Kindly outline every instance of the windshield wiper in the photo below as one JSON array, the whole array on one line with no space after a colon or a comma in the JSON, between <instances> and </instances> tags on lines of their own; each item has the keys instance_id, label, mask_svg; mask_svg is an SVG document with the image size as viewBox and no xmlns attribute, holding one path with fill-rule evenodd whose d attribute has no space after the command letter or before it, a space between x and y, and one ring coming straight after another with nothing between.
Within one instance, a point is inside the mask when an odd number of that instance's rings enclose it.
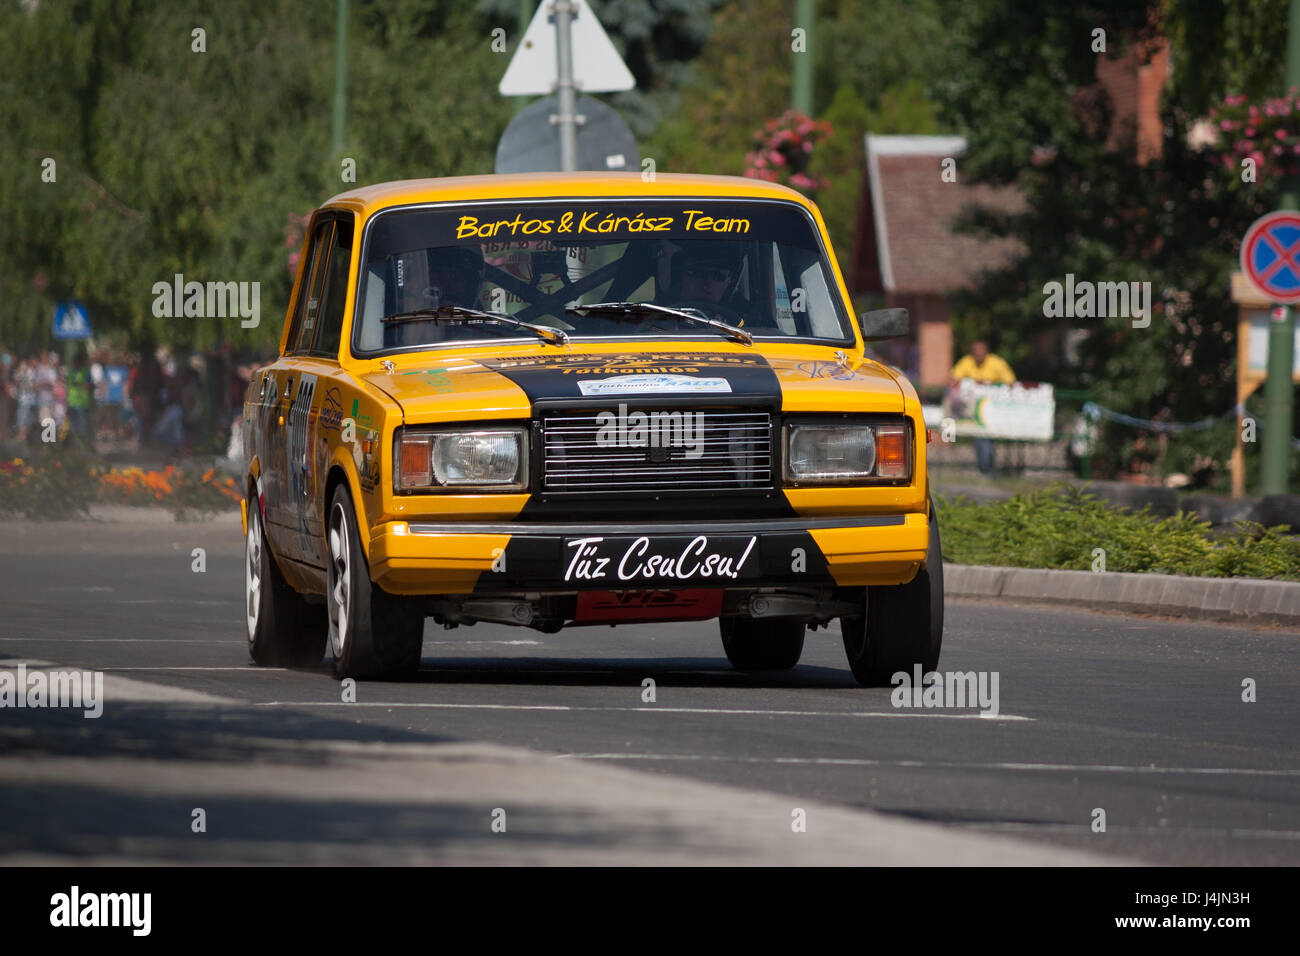
<instances>
[{"instance_id":1,"label":"windshield wiper","mask_svg":"<svg viewBox=\"0 0 1300 956\"><path fill-rule=\"evenodd\" d=\"M529 331L551 344L560 345L569 345L569 336L562 330L547 326L526 322L504 313L493 312L453 305L422 309L399 313L383 317L381 321L386 323L437 320L493 321Z\"/></svg>"},{"instance_id":2,"label":"windshield wiper","mask_svg":"<svg viewBox=\"0 0 1300 956\"><path fill-rule=\"evenodd\" d=\"M669 315L708 326L728 337L747 345L753 345L753 336L744 330L714 319L709 318L697 309L689 307L673 308L645 302L616 301L566 306L566 312L591 312L610 315L627 315L645 312Z\"/></svg>"}]
</instances>

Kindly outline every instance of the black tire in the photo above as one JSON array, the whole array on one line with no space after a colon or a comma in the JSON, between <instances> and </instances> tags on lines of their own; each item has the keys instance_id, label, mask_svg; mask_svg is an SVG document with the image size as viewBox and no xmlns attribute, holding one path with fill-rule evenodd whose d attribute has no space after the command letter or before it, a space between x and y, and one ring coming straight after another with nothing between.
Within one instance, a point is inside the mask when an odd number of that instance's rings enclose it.
<instances>
[{"instance_id":1,"label":"black tire","mask_svg":"<svg viewBox=\"0 0 1300 956\"><path fill-rule=\"evenodd\" d=\"M270 548L256 500L252 498L249 502L245 555L246 619L250 659L257 665L300 668L315 667L322 662L327 638L326 606L310 604L287 583Z\"/></svg>"},{"instance_id":2,"label":"black tire","mask_svg":"<svg viewBox=\"0 0 1300 956\"><path fill-rule=\"evenodd\" d=\"M803 649L806 629L804 622L785 619L750 619L729 617L719 619L722 642L727 658L735 669L745 671L780 670L791 669L798 664Z\"/></svg>"},{"instance_id":3,"label":"black tire","mask_svg":"<svg viewBox=\"0 0 1300 956\"><path fill-rule=\"evenodd\" d=\"M369 569L360 541L354 508L346 485L339 484L333 495L326 521L327 569L328 584L326 598L329 643L338 678L373 679L404 679L418 672L421 659L424 619L420 602L388 593L370 580Z\"/></svg>"},{"instance_id":4,"label":"black tire","mask_svg":"<svg viewBox=\"0 0 1300 956\"><path fill-rule=\"evenodd\" d=\"M930 501L930 525L926 564L909 583L895 586L876 586L865 588L865 616L840 619L846 655L854 677L861 686L890 686L892 675L902 670L910 675L918 663L925 674L937 669L942 645L944 603L942 554L937 516Z\"/></svg>"}]
</instances>

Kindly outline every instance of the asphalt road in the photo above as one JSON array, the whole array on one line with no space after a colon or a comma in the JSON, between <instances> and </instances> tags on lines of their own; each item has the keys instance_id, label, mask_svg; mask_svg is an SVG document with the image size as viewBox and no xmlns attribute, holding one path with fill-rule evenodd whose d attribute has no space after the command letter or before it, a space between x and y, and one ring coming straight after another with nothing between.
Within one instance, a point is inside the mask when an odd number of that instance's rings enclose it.
<instances>
[{"instance_id":1,"label":"asphalt road","mask_svg":"<svg viewBox=\"0 0 1300 956\"><path fill-rule=\"evenodd\" d=\"M92 721L71 710L0 710L0 861L569 862L1155 863L1185 865L1294 865L1300 862L1300 635L1292 632L950 600L941 670L997 672L1000 711L893 708L889 689L858 689L845 666L837 628L810 633L801 665L787 674L743 675L729 669L713 623L572 629L553 635L488 625L449 630L427 623L422 672L412 683L361 683L355 702L345 702L327 665L310 672L250 667L242 623L242 547L237 518L208 522L0 524L0 669L51 667L101 670L108 681L104 716ZM1241 700L1246 678L1256 681L1256 703ZM193 548L204 548L205 571L193 571ZM194 808L202 808L208 830L194 833ZM655 702L642 700L645 679L655 682ZM510 822L503 834L491 828L496 813ZM1094 832L1098 808L1105 813L1105 832Z\"/></svg>"}]
</instances>

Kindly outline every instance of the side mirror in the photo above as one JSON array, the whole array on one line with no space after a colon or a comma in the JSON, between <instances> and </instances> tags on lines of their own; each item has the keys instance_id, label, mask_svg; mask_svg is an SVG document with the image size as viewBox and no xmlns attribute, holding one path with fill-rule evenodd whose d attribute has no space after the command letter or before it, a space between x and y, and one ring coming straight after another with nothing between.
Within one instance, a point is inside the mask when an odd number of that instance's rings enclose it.
<instances>
[{"instance_id":1,"label":"side mirror","mask_svg":"<svg viewBox=\"0 0 1300 956\"><path fill-rule=\"evenodd\" d=\"M890 308L863 313L859 318L860 326L865 341L873 341L904 336L909 332L909 318L907 308Z\"/></svg>"}]
</instances>

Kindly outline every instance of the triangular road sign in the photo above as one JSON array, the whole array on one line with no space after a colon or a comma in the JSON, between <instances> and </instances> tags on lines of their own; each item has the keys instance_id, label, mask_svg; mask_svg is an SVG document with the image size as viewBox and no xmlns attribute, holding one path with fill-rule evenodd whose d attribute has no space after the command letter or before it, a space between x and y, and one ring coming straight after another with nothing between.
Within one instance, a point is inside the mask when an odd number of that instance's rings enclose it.
<instances>
[{"instance_id":1,"label":"triangular road sign","mask_svg":"<svg viewBox=\"0 0 1300 956\"><path fill-rule=\"evenodd\" d=\"M586 0L570 0L576 10L571 29L574 85L582 93L623 91L635 88L635 80L589 6ZM548 95L555 91L557 75L556 33L553 10L555 0L542 0L508 66L499 86L501 95Z\"/></svg>"}]
</instances>

